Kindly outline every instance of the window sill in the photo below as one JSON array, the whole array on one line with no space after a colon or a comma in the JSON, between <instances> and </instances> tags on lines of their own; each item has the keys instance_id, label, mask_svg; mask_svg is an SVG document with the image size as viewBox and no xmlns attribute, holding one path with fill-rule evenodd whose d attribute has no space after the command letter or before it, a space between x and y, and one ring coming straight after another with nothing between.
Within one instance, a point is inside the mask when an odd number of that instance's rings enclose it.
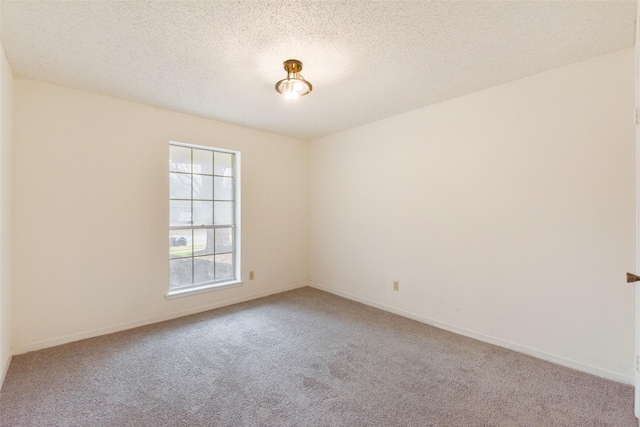
<instances>
[{"instance_id":1,"label":"window sill","mask_svg":"<svg viewBox=\"0 0 640 427\"><path fill-rule=\"evenodd\" d=\"M175 290L170 290L165 296L166 299L171 299L184 297L214 291L237 287L241 286L244 283L241 281L231 281L233 282L212 283L190 288Z\"/></svg>"}]
</instances>

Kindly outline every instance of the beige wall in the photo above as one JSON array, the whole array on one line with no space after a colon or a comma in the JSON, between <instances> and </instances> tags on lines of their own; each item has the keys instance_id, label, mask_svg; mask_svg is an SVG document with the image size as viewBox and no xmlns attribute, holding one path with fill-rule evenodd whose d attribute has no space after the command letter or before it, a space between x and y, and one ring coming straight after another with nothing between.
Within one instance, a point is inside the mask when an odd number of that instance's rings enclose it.
<instances>
[{"instance_id":1,"label":"beige wall","mask_svg":"<svg viewBox=\"0 0 640 427\"><path fill-rule=\"evenodd\" d=\"M193 312L263 295L306 284L308 276L307 254L308 196L308 146L307 142L142 105L16 77L14 87L14 153L13 176L14 207L13 234L13 338L14 354ZM170 140L242 151L242 276L246 281L242 287L168 300L164 299L168 284L168 145ZM255 271L255 280L247 281L249 270Z\"/></svg>"},{"instance_id":2,"label":"beige wall","mask_svg":"<svg viewBox=\"0 0 640 427\"><path fill-rule=\"evenodd\" d=\"M625 273L635 267L634 106L633 49L627 49L325 137L311 142L310 259L312 285L477 338L620 381L633 383L634 337L634 289L624 282ZM400 292L392 291L392 281L400 280Z\"/></svg>"},{"instance_id":3,"label":"beige wall","mask_svg":"<svg viewBox=\"0 0 640 427\"><path fill-rule=\"evenodd\" d=\"M3 49L0 44L0 387L6 373L11 355L11 243L11 197L12 145L12 115L13 101L12 96L13 76Z\"/></svg>"}]
</instances>

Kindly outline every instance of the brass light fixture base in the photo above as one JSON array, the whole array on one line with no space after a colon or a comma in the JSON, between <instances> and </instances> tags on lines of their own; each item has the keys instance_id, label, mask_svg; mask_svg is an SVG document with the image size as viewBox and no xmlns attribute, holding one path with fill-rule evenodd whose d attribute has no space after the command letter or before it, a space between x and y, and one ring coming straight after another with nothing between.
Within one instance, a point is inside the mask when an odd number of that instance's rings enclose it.
<instances>
[{"instance_id":1,"label":"brass light fixture base","mask_svg":"<svg viewBox=\"0 0 640 427\"><path fill-rule=\"evenodd\" d=\"M292 59L284 61L283 66L284 64L284 69L289 73L298 73L302 70L303 66L303 65L300 61Z\"/></svg>"}]
</instances>

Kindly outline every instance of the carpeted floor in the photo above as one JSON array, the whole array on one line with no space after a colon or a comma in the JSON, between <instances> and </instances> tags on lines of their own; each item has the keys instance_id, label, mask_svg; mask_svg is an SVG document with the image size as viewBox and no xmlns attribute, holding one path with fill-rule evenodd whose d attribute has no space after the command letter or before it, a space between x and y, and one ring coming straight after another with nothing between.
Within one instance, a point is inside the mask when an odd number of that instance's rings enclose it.
<instances>
[{"instance_id":1,"label":"carpeted floor","mask_svg":"<svg viewBox=\"0 0 640 427\"><path fill-rule=\"evenodd\" d=\"M0 426L403 426L638 426L633 414L633 387L595 377L438 329L311 288L304 288L183 318L13 357L0 397Z\"/></svg>"}]
</instances>

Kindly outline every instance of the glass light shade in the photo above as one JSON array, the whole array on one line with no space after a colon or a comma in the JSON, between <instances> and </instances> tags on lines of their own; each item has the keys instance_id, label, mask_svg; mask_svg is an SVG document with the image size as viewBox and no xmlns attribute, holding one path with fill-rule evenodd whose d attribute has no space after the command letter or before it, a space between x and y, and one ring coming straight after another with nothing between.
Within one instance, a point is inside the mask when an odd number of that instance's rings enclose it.
<instances>
[{"instance_id":1,"label":"glass light shade","mask_svg":"<svg viewBox=\"0 0 640 427\"><path fill-rule=\"evenodd\" d=\"M279 82L278 86L276 88L277 91L283 95L285 99L292 100L296 99L300 96L307 95L311 90L311 86L303 79L289 78Z\"/></svg>"},{"instance_id":2,"label":"glass light shade","mask_svg":"<svg viewBox=\"0 0 640 427\"><path fill-rule=\"evenodd\" d=\"M284 96L288 100L294 100L311 92L312 91L312 87L311 83L305 80L300 74L302 67L302 62L295 60L289 60L284 62L284 67L287 72L287 77L284 79L276 83L275 87L276 91Z\"/></svg>"}]
</instances>

